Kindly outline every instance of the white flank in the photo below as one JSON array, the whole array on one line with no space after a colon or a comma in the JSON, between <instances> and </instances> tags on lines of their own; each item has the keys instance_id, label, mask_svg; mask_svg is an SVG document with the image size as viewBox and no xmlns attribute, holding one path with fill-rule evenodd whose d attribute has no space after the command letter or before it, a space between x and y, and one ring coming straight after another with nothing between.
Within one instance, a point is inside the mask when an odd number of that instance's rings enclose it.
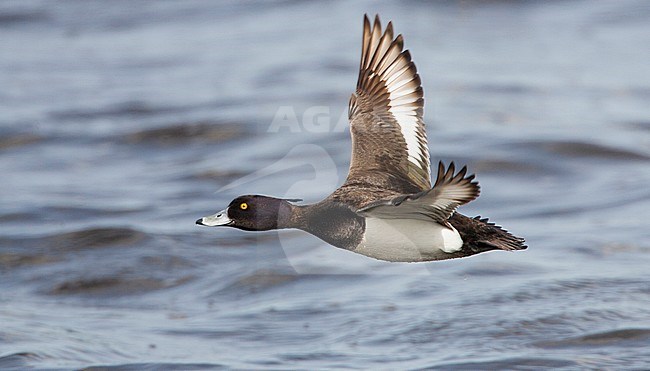
<instances>
[{"instance_id":1,"label":"white flank","mask_svg":"<svg viewBox=\"0 0 650 371\"><path fill-rule=\"evenodd\" d=\"M463 241L456 230L451 230L437 223L411 219L384 219L368 217L366 221L366 228L363 239L354 252L382 260L400 262L413 262L435 260L440 260L448 258L447 254L459 251L462 247Z\"/></svg>"}]
</instances>

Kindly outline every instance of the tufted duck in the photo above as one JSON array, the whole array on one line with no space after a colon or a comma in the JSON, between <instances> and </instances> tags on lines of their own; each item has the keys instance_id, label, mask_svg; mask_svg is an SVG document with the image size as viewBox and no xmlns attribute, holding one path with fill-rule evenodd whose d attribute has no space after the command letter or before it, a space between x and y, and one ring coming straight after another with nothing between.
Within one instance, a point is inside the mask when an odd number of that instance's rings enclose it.
<instances>
[{"instance_id":1,"label":"tufted duck","mask_svg":"<svg viewBox=\"0 0 650 371\"><path fill-rule=\"evenodd\" d=\"M371 28L369 19L365 15L360 68L356 91L349 101L349 117L352 142L352 153L349 174L343 185L322 201L311 205L295 205L296 200L282 199L258 195L237 196L224 211L196 220L197 224L208 226L228 226L248 231L261 231L289 228L301 229L320 238L329 244L377 259L396 262L417 262L458 258L492 250L520 250L528 248L522 239L480 217L470 218L456 212L458 207L477 198L480 191L473 175L467 175L466 166L457 172L453 163L446 169L442 162L438 164L437 179L432 188L430 180L430 163L423 114L423 92L417 72L408 50L403 50L403 36L393 37L393 26L389 21L384 33L377 15Z\"/></svg>"}]
</instances>

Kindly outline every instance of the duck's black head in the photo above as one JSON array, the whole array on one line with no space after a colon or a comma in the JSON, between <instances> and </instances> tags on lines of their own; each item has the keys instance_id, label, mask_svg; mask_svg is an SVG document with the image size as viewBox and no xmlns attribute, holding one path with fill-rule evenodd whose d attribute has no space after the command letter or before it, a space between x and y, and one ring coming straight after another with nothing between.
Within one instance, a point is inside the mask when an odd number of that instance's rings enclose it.
<instances>
[{"instance_id":1,"label":"duck's black head","mask_svg":"<svg viewBox=\"0 0 650 371\"><path fill-rule=\"evenodd\" d=\"M245 195L235 198L226 209L212 215L204 217L196 221L196 224L207 226L227 226L249 231L263 231L289 227L293 205L288 201L300 201L292 199L291 200L259 195Z\"/></svg>"}]
</instances>

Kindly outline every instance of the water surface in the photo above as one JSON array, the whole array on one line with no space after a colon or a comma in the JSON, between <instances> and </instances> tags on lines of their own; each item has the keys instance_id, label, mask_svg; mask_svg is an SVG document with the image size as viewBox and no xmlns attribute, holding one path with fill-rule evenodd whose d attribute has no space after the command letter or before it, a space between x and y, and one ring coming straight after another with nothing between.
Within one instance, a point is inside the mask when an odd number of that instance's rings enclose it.
<instances>
[{"instance_id":1,"label":"water surface","mask_svg":"<svg viewBox=\"0 0 650 371\"><path fill-rule=\"evenodd\" d=\"M650 6L646 1L554 2L469 1L373 3L257 2L25 1L0 3L0 167L2 186L0 207L0 369L70 369L112 367L116 369L432 369L649 368L650 351L650 187ZM528 240L529 250L515 253L493 252L459 260L421 264L388 264L338 250L303 232L287 231L256 234L196 227L194 220L224 207L235 195L255 193L319 200L341 183L348 170L350 142L346 128L338 125L356 80L362 17L365 12L393 20L397 31L403 34L423 79L431 159L467 164L482 184L482 197L461 209L464 214L486 216ZM271 129L279 110L295 113L300 126ZM302 119L312 107L319 107L320 127Z\"/></svg>"}]
</instances>

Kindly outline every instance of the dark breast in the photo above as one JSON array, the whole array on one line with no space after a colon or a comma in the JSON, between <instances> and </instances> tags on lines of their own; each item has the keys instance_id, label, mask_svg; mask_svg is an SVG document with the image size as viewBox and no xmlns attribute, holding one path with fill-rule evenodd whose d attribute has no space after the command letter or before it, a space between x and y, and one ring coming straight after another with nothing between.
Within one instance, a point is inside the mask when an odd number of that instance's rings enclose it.
<instances>
[{"instance_id":1,"label":"dark breast","mask_svg":"<svg viewBox=\"0 0 650 371\"><path fill-rule=\"evenodd\" d=\"M302 214L298 223L300 229L304 230L318 237L328 243L334 246L350 250L356 248L361 241L365 230L365 219L357 214L347 205L327 199L312 206Z\"/></svg>"}]
</instances>

